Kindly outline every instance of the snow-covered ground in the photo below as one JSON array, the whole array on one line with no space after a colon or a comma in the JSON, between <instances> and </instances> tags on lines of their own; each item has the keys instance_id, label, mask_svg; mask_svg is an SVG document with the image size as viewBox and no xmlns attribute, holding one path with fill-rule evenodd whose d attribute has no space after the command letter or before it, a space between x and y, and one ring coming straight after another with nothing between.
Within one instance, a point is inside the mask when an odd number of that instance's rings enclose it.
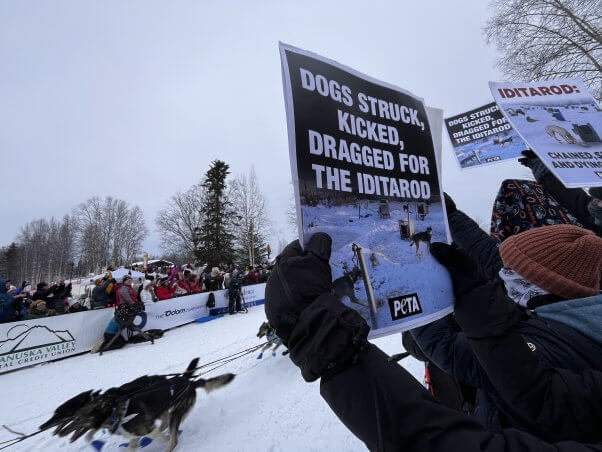
<instances>
[{"instance_id":1,"label":"snow-covered ground","mask_svg":"<svg viewBox=\"0 0 602 452\"><path fill-rule=\"evenodd\" d=\"M354 205L303 207L303 223L308 233L325 232L333 238L331 261L333 279L343 276L345 269L352 269L354 265L352 247L354 243L362 247L369 273L378 310L376 316L378 331L383 332L397 327L400 322L416 321L427 316L431 317L443 310L450 310L453 297L452 286L448 274L429 252L425 243L420 244L418 255L414 244L400 237L399 220L408 220L408 214L402 202L389 202L390 218L380 218L378 214L378 202L365 202L359 212ZM414 233L425 232L428 227L432 227L432 242L447 242L447 238L441 203L431 203L428 215L422 219L416 217L416 202L409 203L410 217L414 224ZM413 293L418 293L423 312L410 318L393 321L387 300L392 297ZM371 320L363 280L359 279L355 285L355 295L366 304L365 308L344 298L344 303L357 310L370 324ZM379 334L373 325L372 334Z\"/></svg>"},{"instance_id":2,"label":"snow-covered ground","mask_svg":"<svg viewBox=\"0 0 602 452\"><path fill-rule=\"evenodd\" d=\"M367 449L339 421L319 395L319 382L308 384L303 381L299 371L286 356L266 354L259 361L255 352L207 374L211 377L224 372L234 372L238 376L229 386L208 395L199 390L197 404L182 425L178 451L358 451ZM265 318L263 305L250 309L248 314L228 316L206 323L188 325L169 331L153 345L147 343L130 345L120 350L108 352L102 356L87 354L14 372L0 376L0 400L2 404L0 423L20 432L32 432L51 415L56 406L82 391L94 388L103 389L122 384L144 374L171 373L183 370L193 357L200 356L200 363L206 363L248 348L261 342L256 336L258 327ZM81 439L71 445L66 439L52 436L48 431L8 449L18 451L50 451L59 450L92 451L92 447ZM390 355L402 351L400 334L372 341ZM411 357L401 362L416 378L423 381L423 365ZM127 451L118 445L125 441L99 434L96 438L109 440L102 451ZM141 450L151 452L165 450L161 443L155 442ZM0 441L14 437L3 429L0 433Z\"/></svg>"}]
</instances>

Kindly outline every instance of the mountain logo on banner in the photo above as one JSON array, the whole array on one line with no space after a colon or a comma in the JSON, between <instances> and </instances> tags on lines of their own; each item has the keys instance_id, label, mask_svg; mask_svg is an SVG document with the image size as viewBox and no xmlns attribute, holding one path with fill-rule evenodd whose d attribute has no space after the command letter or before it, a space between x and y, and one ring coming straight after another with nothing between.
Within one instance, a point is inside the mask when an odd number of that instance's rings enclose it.
<instances>
[{"instance_id":1,"label":"mountain logo on banner","mask_svg":"<svg viewBox=\"0 0 602 452\"><path fill-rule=\"evenodd\" d=\"M422 307L419 300L417 292L410 294L393 297L388 299L388 302L392 320L400 320L415 315L423 313Z\"/></svg>"},{"instance_id":2,"label":"mountain logo on banner","mask_svg":"<svg viewBox=\"0 0 602 452\"><path fill-rule=\"evenodd\" d=\"M4 339L0 341L0 370L20 367L45 361L49 359L61 357L64 355L75 353L75 339L69 330L53 330L44 325L39 325L29 326L25 324L18 324L8 330Z\"/></svg>"}]
</instances>

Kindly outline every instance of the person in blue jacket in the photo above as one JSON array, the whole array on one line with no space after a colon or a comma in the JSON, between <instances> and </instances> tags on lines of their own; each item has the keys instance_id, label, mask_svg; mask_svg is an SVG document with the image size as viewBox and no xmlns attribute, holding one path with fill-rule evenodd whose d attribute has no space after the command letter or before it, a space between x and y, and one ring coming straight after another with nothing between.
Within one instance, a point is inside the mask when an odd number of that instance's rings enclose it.
<instances>
[{"instance_id":1,"label":"person in blue jacket","mask_svg":"<svg viewBox=\"0 0 602 452\"><path fill-rule=\"evenodd\" d=\"M0 323L10 322L13 320L14 312L14 305L15 301L14 297L8 294L7 283L5 279L0 278Z\"/></svg>"}]
</instances>

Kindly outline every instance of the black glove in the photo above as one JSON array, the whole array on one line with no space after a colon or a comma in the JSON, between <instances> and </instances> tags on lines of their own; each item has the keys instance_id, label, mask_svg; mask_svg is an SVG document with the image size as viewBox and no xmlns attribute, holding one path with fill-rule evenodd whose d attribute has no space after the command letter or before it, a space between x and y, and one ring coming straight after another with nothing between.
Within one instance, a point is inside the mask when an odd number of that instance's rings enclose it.
<instances>
[{"instance_id":1,"label":"black glove","mask_svg":"<svg viewBox=\"0 0 602 452\"><path fill-rule=\"evenodd\" d=\"M444 191L444 194L445 206L448 217L449 216L456 212L457 210L455 203L451 197L446 193Z\"/></svg>"},{"instance_id":2,"label":"black glove","mask_svg":"<svg viewBox=\"0 0 602 452\"><path fill-rule=\"evenodd\" d=\"M547 168L535 153L531 150L522 151L523 157L518 159L519 163L531 169L536 180L540 181L549 171Z\"/></svg>"},{"instance_id":3,"label":"black glove","mask_svg":"<svg viewBox=\"0 0 602 452\"><path fill-rule=\"evenodd\" d=\"M304 250L297 241L290 243L278 257L276 265L267 282L265 294L265 309L268 320L290 351L291 360L299 367L305 380L310 381L341 371L354 362L358 354L366 347L369 328L364 320L356 311L345 306L331 293L332 279L329 263L331 247L331 238L325 233L315 233Z\"/></svg>"},{"instance_id":4,"label":"black glove","mask_svg":"<svg viewBox=\"0 0 602 452\"><path fill-rule=\"evenodd\" d=\"M454 311L456 320L468 338L482 338L502 335L517 324L522 316L515 303L507 297L500 280L490 281L483 270L475 260L463 251L446 244L437 242L431 245L431 253L442 265L446 267L452 279L456 299Z\"/></svg>"},{"instance_id":5,"label":"black glove","mask_svg":"<svg viewBox=\"0 0 602 452\"><path fill-rule=\"evenodd\" d=\"M454 294L457 299L468 293L474 289L488 282L486 274L475 260L463 251L445 243L435 242L431 246L431 253L449 272L452 279L454 290Z\"/></svg>"}]
</instances>

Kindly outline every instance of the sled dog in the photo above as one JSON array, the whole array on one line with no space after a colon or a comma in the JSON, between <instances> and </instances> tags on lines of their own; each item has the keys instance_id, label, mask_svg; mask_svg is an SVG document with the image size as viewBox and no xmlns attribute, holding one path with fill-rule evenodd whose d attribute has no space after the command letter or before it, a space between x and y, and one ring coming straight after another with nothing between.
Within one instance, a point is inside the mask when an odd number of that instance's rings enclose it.
<instances>
[{"instance_id":1,"label":"sled dog","mask_svg":"<svg viewBox=\"0 0 602 452\"><path fill-rule=\"evenodd\" d=\"M350 302L364 306L368 306L361 302L356 296L354 290L354 286L357 281L362 278L362 273L360 269L355 266L351 271L345 272L343 276L333 281L332 288L334 295L342 301L345 297L349 298Z\"/></svg>"},{"instance_id":2,"label":"sled dog","mask_svg":"<svg viewBox=\"0 0 602 452\"><path fill-rule=\"evenodd\" d=\"M416 249L416 255L419 255L420 243L423 242L430 252L430 248L432 236L432 227L429 226L425 231L413 234L411 237L411 241L410 246L415 245Z\"/></svg>"},{"instance_id":3,"label":"sled dog","mask_svg":"<svg viewBox=\"0 0 602 452\"><path fill-rule=\"evenodd\" d=\"M179 426L196 403L196 389L201 388L208 392L221 388L234 380L235 374L225 374L208 379L193 376L199 359L195 357L183 373L172 376L155 375L151 376L143 376L121 386L112 388L104 392L90 390L76 396L59 406L49 420L40 426L41 430L55 427L53 434L63 437L71 435L70 442L74 441L85 434L88 441L92 441L94 435L98 430L105 429L111 434L118 434L130 439L129 446L130 451L136 450L142 437L146 437L166 441L168 445L166 451L171 452L177 446Z\"/></svg>"},{"instance_id":4,"label":"sled dog","mask_svg":"<svg viewBox=\"0 0 602 452\"><path fill-rule=\"evenodd\" d=\"M261 325L257 334L258 338L266 337L267 341L266 345L262 348L259 355L256 359L260 359L263 357L263 353L268 350L274 346L272 350L272 356L276 356L276 350L282 345L282 341L276 334L276 330L265 320ZM281 354L285 355L289 352L286 350Z\"/></svg>"}]
</instances>

